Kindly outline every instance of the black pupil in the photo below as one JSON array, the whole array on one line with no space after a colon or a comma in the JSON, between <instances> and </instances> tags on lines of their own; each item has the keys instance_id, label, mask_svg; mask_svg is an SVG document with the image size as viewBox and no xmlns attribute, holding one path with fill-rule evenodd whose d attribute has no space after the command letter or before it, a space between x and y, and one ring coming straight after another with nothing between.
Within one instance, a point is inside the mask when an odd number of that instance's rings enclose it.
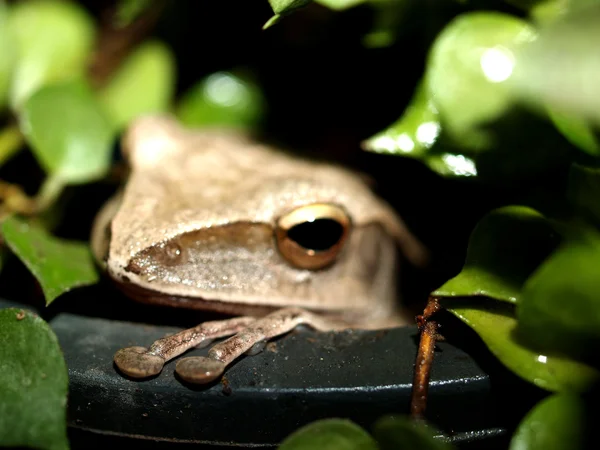
<instances>
[{"instance_id":1,"label":"black pupil","mask_svg":"<svg viewBox=\"0 0 600 450\"><path fill-rule=\"evenodd\" d=\"M313 222L306 222L296 225L288 230L287 237L294 241L299 245L307 249L318 251L327 250L337 244L343 235L344 229L340 223L332 219L315 219Z\"/></svg>"}]
</instances>

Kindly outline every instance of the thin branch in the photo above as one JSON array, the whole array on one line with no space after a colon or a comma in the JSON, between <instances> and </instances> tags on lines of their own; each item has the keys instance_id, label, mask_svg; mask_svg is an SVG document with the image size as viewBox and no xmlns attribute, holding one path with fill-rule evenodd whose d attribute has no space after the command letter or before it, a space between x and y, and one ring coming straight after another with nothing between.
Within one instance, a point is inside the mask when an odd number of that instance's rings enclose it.
<instances>
[{"instance_id":1,"label":"thin branch","mask_svg":"<svg viewBox=\"0 0 600 450\"><path fill-rule=\"evenodd\" d=\"M415 367L410 409L412 418L416 420L423 420L426 408L430 375L433 362L436 341L441 339L438 333L438 324L430 318L441 308L437 298L430 297L422 315L416 317L421 334Z\"/></svg>"}]
</instances>

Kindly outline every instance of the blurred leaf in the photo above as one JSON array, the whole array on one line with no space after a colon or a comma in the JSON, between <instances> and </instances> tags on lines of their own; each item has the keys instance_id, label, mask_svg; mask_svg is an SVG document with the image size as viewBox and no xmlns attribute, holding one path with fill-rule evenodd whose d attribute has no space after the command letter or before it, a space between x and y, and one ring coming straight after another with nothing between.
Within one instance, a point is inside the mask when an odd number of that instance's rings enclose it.
<instances>
[{"instance_id":1,"label":"blurred leaf","mask_svg":"<svg viewBox=\"0 0 600 450\"><path fill-rule=\"evenodd\" d=\"M597 43L600 39L600 4L596 3L595 7L580 8L563 19L541 29L538 39L518 52L514 72L509 83L514 95L536 107L544 109L549 108L579 119L590 121L596 125L600 125L600 85L597 81L600 70L600 60L597 56Z\"/></svg>"},{"instance_id":2,"label":"blurred leaf","mask_svg":"<svg viewBox=\"0 0 600 450\"><path fill-rule=\"evenodd\" d=\"M275 14L281 14L288 13L294 10L305 6L311 2L311 0L269 0L269 3Z\"/></svg>"},{"instance_id":3,"label":"blurred leaf","mask_svg":"<svg viewBox=\"0 0 600 450\"><path fill-rule=\"evenodd\" d=\"M13 73L16 54L14 48L14 43L8 25L7 17L8 9L4 1L0 0L0 111L5 107L8 96L8 93Z\"/></svg>"},{"instance_id":4,"label":"blurred leaf","mask_svg":"<svg viewBox=\"0 0 600 450\"><path fill-rule=\"evenodd\" d=\"M585 405L579 396L571 394L555 394L539 402L523 419L512 437L509 450L561 450L565 449L577 450L586 448L584 429L586 421Z\"/></svg>"},{"instance_id":5,"label":"blurred leaf","mask_svg":"<svg viewBox=\"0 0 600 450\"><path fill-rule=\"evenodd\" d=\"M128 25L139 17L152 5L153 0L120 0L117 5L116 18L117 26L124 27Z\"/></svg>"},{"instance_id":6,"label":"blurred leaf","mask_svg":"<svg viewBox=\"0 0 600 450\"><path fill-rule=\"evenodd\" d=\"M303 7L309 4L313 0L269 0L269 3L275 14L272 18L267 21L263 27L263 29L266 29L278 22L282 16L289 14L295 10Z\"/></svg>"},{"instance_id":7,"label":"blurred leaf","mask_svg":"<svg viewBox=\"0 0 600 450\"><path fill-rule=\"evenodd\" d=\"M451 312L473 329L481 338L493 354L507 367L518 376L541 388L551 391L565 392L572 391L584 391L600 378L598 372L588 366L566 358L541 354L521 345L515 338L515 329L518 321L513 317L511 304L497 302L481 307L478 301L472 301L464 304L456 304L452 301L447 301L443 305Z\"/></svg>"},{"instance_id":8,"label":"blurred leaf","mask_svg":"<svg viewBox=\"0 0 600 450\"><path fill-rule=\"evenodd\" d=\"M530 17L536 22L543 26L545 26L562 19L569 15L575 13L580 9L597 4L597 0L513 0L507 1L516 5L519 3L525 3L529 12Z\"/></svg>"},{"instance_id":9,"label":"blurred leaf","mask_svg":"<svg viewBox=\"0 0 600 450\"><path fill-rule=\"evenodd\" d=\"M573 164L570 171L569 176L567 195L571 203L578 211L584 217L600 227L600 168L594 168Z\"/></svg>"},{"instance_id":10,"label":"blurred leaf","mask_svg":"<svg viewBox=\"0 0 600 450\"><path fill-rule=\"evenodd\" d=\"M600 278L598 270L600 259L600 234L590 232L585 239L571 241L561 246L532 276L525 285L517 310L519 337L535 348L544 351L565 354L579 359L595 361L600 347Z\"/></svg>"},{"instance_id":11,"label":"blurred leaf","mask_svg":"<svg viewBox=\"0 0 600 450\"><path fill-rule=\"evenodd\" d=\"M48 86L37 91L25 104L20 119L21 129L29 142L36 157L44 169L51 175L60 179L65 183L85 183L101 178L106 174L109 168L115 130L91 91L84 83L70 82L64 84Z\"/></svg>"},{"instance_id":12,"label":"blurred leaf","mask_svg":"<svg viewBox=\"0 0 600 450\"><path fill-rule=\"evenodd\" d=\"M370 48L378 48L392 45L397 39L398 35L408 29L407 24L408 20L404 20L413 3L411 0L367 0L374 8L374 16L372 29L363 37L363 46Z\"/></svg>"},{"instance_id":13,"label":"blurred leaf","mask_svg":"<svg viewBox=\"0 0 600 450\"><path fill-rule=\"evenodd\" d=\"M437 297L449 297L486 296L494 299L516 303L520 297L523 284L545 258L549 255L559 242L559 237L545 217L533 209L523 206L507 206L493 211L480 220L470 237L465 264L461 272L431 294Z\"/></svg>"},{"instance_id":14,"label":"blurred leaf","mask_svg":"<svg viewBox=\"0 0 600 450\"><path fill-rule=\"evenodd\" d=\"M16 40L19 60L13 77L10 97L12 109L19 110L28 97L43 85L78 78L84 74L95 38L94 23L83 8L75 2L52 0L33 0L13 4L10 9L8 24L12 34Z\"/></svg>"},{"instance_id":15,"label":"blurred leaf","mask_svg":"<svg viewBox=\"0 0 600 450\"><path fill-rule=\"evenodd\" d=\"M98 280L98 275L87 243L63 240L51 236L42 228L35 226L15 217L8 217L2 224L2 230L5 242L33 274L39 282L45 295L47 306L60 295L77 287L95 284Z\"/></svg>"},{"instance_id":16,"label":"blurred leaf","mask_svg":"<svg viewBox=\"0 0 600 450\"><path fill-rule=\"evenodd\" d=\"M363 148L370 151L381 153L390 153L414 157L424 157L427 151L437 140L440 130L439 115L433 103L429 97L426 87L426 83L421 82L417 87L414 95L400 119L383 131L375 135L362 143Z\"/></svg>"},{"instance_id":17,"label":"blurred leaf","mask_svg":"<svg viewBox=\"0 0 600 450\"><path fill-rule=\"evenodd\" d=\"M481 125L491 122L503 114L512 105L512 99L503 82L510 77L514 64L513 52L519 47L535 38L535 31L528 23L511 15L492 12L474 12L461 15L448 24L436 39L429 54L426 75L429 92L440 114L443 127L457 140L471 142L475 148L490 146L489 137L478 129Z\"/></svg>"},{"instance_id":18,"label":"blurred leaf","mask_svg":"<svg viewBox=\"0 0 600 450\"><path fill-rule=\"evenodd\" d=\"M377 444L369 434L359 426L348 420L347 419L325 419L311 423L297 430L285 439L278 448L281 450L311 450L315 449L326 450L377 450Z\"/></svg>"},{"instance_id":19,"label":"blurred leaf","mask_svg":"<svg viewBox=\"0 0 600 450\"><path fill-rule=\"evenodd\" d=\"M203 79L189 90L183 97L177 108L177 115L182 122L189 126L224 125L238 127L254 127L262 118L265 103L260 89L250 78L238 76L234 73L224 72L216 72Z\"/></svg>"},{"instance_id":20,"label":"blurred leaf","mask_svg":"<svg viewBox=\"0 0 600 450\"><path fill-rule=\"evenodd\" d=\"M25 447L52 450L61 450L70 448L67 438L66 411L68 382L67 368L57 338L49 326L39 317L30 312L14 308L0 309L0 380L0 447L25 448Z\"/></svg>"},{"instance_id":21,"label":"blurred leaf","mask_svg":"<svg viewBox=\"0 0 600 450\"><path fill-rule=\"evenodd\" d=\"M0 131L0 166L2 165L16 153L21 147L23 143L23 137L19 130L17 126L8 126Z\"/></svg>"},{"instance_id":22,"label":"blurred leaf","mask_svg":"<svg viewBox=\"0 0 600 450\"><path fill-rule=\"evenodd\" d=\"M593 156L600 156L600 147L596 137L591 126L585 121L569 115L556 111L549 110L548 113L550 118L558 129L571 143Z\"/></svg>"},{"instance_id":23,"label":"blurred leaf","mask_svg":"<svg viewBox=\"0 0 600 450\"><path fill-rule=\"evenodd\" d=\"M133 53L129 57L114 75L110 81L102 90L99 95L100 102L105 108L117 129L122 129L132 120L138 116L143 114L166 111L170 107L175 86L175 60L169 48L161 42L155 41L146 41Z\"/></svg>"},{"instance_id":24,"label":"blurred leaf","mask_svg":"<svg viewBox=\"0 0 600 450\"><path fill-rule=\"evenodd\" d=\"M373 428L373 433L379 445L381 450L411 450L415 449L424 450L453 450L453 446L439 439L434 438L434 430L420 422L416 422L408 417L388 417L377 420Z\"/></svg>"},{"instance_id":25,"label":"blurred leaf","mask_svg":"<svg viewBox=\"0 0 600 450\"><path fill-rule=\"evenodd\" d=\"M365 3L369 0L314 0L315 2L334 10L342 10L351 8L363 3Z\"/></svg>"}]
</instances>

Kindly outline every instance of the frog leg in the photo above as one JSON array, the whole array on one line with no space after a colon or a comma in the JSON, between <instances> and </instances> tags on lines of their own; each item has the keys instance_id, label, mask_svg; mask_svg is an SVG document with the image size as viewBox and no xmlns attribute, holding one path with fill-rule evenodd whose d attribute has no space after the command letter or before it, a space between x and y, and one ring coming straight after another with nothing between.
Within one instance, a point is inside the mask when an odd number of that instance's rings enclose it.
<instances>
[{"instance_id":1,"label":"frog leg","mask_svg":"<svg viewBox=\"0 0 600 450\"><path fill-rule=\"evenodd\" d=\"M349 328L349 323L323 317L298 308L285 308L274 312L262 318L255 320L229 339L215 345L209 350L208 357L187 357L178 361L175 369L178 375L187 382L198 384L208 383L220 377L228 365L240 356L253 348L256 344L286 333L292 330L299 325L307 325L319 331L326 331Z\"/></svg>"},{"instance_id":2,"label":"frog leg","mask_svg":"<svg viewBox=\"0 0 600 450\"><path fill-rule=\"evenodd\" d=\"M197 326L157 340L149 348L141 347L127 347L116 352L113 359L120 371L133 378L146 378L160 373L165 363L188 350L209 343L214 339L232 335L244 330L257 319L252 317L238 317L230 319L203 323Z\"/></svg>"}]
</instances>

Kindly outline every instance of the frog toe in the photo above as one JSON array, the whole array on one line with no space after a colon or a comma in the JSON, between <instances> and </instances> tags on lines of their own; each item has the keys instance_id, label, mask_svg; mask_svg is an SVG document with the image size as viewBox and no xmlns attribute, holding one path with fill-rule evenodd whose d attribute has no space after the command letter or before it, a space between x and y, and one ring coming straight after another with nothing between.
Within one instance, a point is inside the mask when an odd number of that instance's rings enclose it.
<instances>
[{"instance_id":1,"label":"frog toe","mask_svg":"<svg viewBox=\"0 0 600 450\"><path fill-rule=\"evenodd\" d=\"M118 350L113 358L115 363L121 372L130 377L135 378L147 378L159 374L164 366L165 360L161 357L148 352L148 349L144 347L129 347Z\"/></svg>"},{"instance_id":2,"label":"frog toe","mask_svg":"<svg viewBox=\"0 0 600 450\"><path fill-rule=\"evenodd\" d=\"M196 384L205 384L215 380L221 376L226 368L226 364L216 359L204 357L187 357L178 361L176 365L176 373L185 381Z\"/></svg>"}]
</instances>

